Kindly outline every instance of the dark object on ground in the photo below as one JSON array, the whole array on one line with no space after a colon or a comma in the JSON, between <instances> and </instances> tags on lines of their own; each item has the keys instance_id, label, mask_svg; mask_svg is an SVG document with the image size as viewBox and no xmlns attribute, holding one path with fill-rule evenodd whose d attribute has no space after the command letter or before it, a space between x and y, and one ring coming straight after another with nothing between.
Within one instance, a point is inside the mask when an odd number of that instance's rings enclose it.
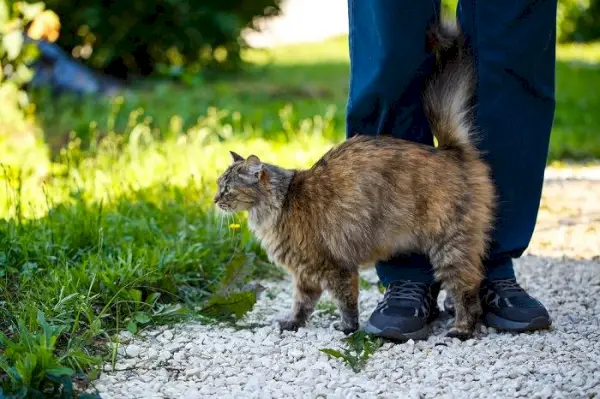
<instances>
[{"instance_id":1,"label":"dark object on ground","mask_svg":"<svg viewBox=\"0 0 600 399\"><path fill-rule=\"evenodd\" d=\"M40 54L34 63L30 66L34 73L33 79L29 82L28 87L41 88L50 88L54 94L59 94L67 92L83 95L84 94L99 94L111 96L115 94L124 88L123 84L113 78L97 73L76 60L63 50L56 44L41 40L38 41L26 38L27 42L34 43L39 50Z\"/></svg>"}]
</instances>

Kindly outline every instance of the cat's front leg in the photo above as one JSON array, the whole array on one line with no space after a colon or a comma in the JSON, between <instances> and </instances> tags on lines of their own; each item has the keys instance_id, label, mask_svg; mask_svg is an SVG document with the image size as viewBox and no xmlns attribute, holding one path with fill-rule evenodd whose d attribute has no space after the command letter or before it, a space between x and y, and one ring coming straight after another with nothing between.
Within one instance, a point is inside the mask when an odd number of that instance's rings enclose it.
<instances>
[{"instance_id":1,"label":"cat's front leg","mask_svg":"<svg viewBox=\"0 0 600 399\"><path fill-rule=\"evenodd\" d=\"M352 333L358 330L359 326L358 296L359 292L359 277L358 272L340 268L330 272L327 281L327 288L332 296L336 300L341 316L341 321L335 325L336 329L341 331L346 334Z\"/></svg>"},{"instance_id":2,"label":"cat's front leg","mask_svg":"<svg viewBox=\"0 0 600 399\"><path fill-rule=\"evenodd\" d=\"M287 318L282 320L278 320L279 326L281 331L285 330L296 331L299 327L303 327L314 310L317 303L323 291L321 287L317 287L300 280L295 280L294 295L292 310L291 315Z\"/></svg>"}]
</instances>

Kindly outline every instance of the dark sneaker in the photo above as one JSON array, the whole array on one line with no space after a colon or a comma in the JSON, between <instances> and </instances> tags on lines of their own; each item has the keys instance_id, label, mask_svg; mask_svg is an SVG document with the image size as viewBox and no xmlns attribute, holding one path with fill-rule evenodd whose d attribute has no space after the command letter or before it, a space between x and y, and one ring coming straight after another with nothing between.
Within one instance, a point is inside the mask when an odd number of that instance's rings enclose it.
<instances>
[{"instance_id":1,"label":"dark sneaker","mask_svg":"<svg viewBox=\"0 0 600 399\"><path fill-rule=\"evenodd\" d=\"M485 280L482 284L480 291L480 296L482 303L483 313L482 317L484 322L487 326L501 330L518 332L539 330L549 328L552 322L547 310L538 300L532 297L517 283L516 279L509 279L489 281ZM454 314L454 305L449 295L444 302L444 307L450 314Z\"/></svg>"},{"instance_id":2,"label":"dark sneaker","mask_svg":"<svg viewBox=\"0 0 600 399\"><path fill-rule=\"evenodd\" d=\"M364 328L365 332L384 338L399 341L427 339L429 332L428 323L435 319L439 314L437 303L437 298L440 288L439 284L430 284L403 280L390 283L387 288L382 299L371 315Z\"/></svg>"}]
</instances>

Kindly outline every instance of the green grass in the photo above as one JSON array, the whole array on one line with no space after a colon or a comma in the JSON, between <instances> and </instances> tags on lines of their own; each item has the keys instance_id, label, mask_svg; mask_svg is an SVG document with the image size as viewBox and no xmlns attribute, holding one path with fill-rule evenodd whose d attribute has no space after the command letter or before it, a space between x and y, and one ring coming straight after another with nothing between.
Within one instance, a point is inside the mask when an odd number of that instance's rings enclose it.
<instances>
[{"instance_id":1,"label":"green grass","mask_svg":"<svg viewBox=\"0 0 600 399\"><path fill-rule=\"evenodd\" d=\"M112 100L49 99L45 93L37 93L35 119L12 129L0 124L0 172L0 332L0 387L22 396L61 387L68 390L72 373L85 372L94 377L94 365L115 358L108 345L124 328L132 331L189 318L234 320L252 306L256 294L238 290L250 278L274 274L242 219L222 219L215 214L211 203L216 177L229 163L228 149L244 154L256 153L266 161L290 167L308 166L344 135L344 114L348 84L348 59L346 38L338 38L321 44L290 46L269 52L251 51L245 56L254 63L242 77L187 86L170 83L156 83L134 88ZM600 46L564 46L559 49L557 113L549 160L600 157ZM350 354L344 353L352 364L358 364Z\"/></svg>"},{"instance_id":2,"label":"green grass","mask_svg":"<svg viewBox=\"0 0 600 399\"><path fill-rule=\"evenodd\" d=\"M144 327L193 317L231 319L230 315L240 316L252 307L255 299L254 293L236 291L247 279L268 274L270 267L246 228L244 220L219 218L213 213L211 203L216 175L229 163L228 149L265 154L265 159L299 165L314 161L317 155L328 147L327 142L316 134L286 142L268 141L261 139L230 139L225 142L194 129L175 138L158 141L143 134L145 125L140 124L122 136L108 136L93 154L82 153L75 142L53 161L5 166L0 197L5 199L0 210L6 219L0 222L0 329L11 339L16 339L19 321L32 330L38 329L37 315L40 310L51 325L63 327L56 347L62 368L85 370L110 356L99 344L106 343L121 330L136 332ZM0 367L10 371L18 358L0 358ZM44 376L33 387L37 389L49 381ZM25 378L21 381L10 381L10 385L28 384ZM6 371L5 385L13 374Z\"/></svg>"},{"instance_id":3,"label":"green grass","mask_svg":"<svg viewBox=\"0 0 600 399\"><path fill-rule=\"evenodd\" d=\"M219 116L222 122L236 125L252 137L277 138L293 138L299 129L305 132L311 132L311 124L299 122L316 117L325 117L332 120L332 125L324 134L331 141L343 140L349 73L347 38L342 37L316 44L287 46L270 51L252 50L245 55L253 64L243 76L214 82L206 82L189 86L168 83L148 84L130 91L122 102L76 101L72 99L50 100L42 94L37 114L51 148L59 148L69 141L69 134L73 131L87 143L89 136L101 136L111 129L119 131L127 130L132 123L131 118L142 120L148 118L153 130L161 135L181 133L194 126L211 106L231 112ZM567 159L583 160L600 157L600 114L596 110L600 108L600 43L584 45L566 45L558 47L557 78L557 103L554 127L550 145L549 162Z\"/></svg>"},{"instance_id":4,"label":"green grass","mask_svg":"<svg viewBox=\"0 0 600 399\"><path fill-rule=\"evenodd\" d=\"M556 112L550 146L549 160L553 161L565 159L574 159L579 160L600 158L600 106L600 43L588 45L571 45L559 47L558 51L557 78L557 91Z\"/></svg>"}]
</instances>

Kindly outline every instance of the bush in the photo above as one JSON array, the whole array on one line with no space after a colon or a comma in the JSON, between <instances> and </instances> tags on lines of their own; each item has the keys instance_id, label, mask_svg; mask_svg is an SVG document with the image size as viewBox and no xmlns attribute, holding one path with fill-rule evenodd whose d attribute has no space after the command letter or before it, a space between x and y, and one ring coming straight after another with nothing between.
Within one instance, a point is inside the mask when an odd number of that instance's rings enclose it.
<instances>
[{"instance_id":1,"label":"bush","mask_svg":"<svg viewBox=\"0 0 600 399\"><path fill-rule=\"evenodd\" d=\"M600 0L559 0L557 12L557 34L559 42L585 42L600 39ZM443 12L449 16L453 15L456 11L458 0L442 0L442 6Z\"/></svg>"},{"instance_id":2,"label":"bush","mask_svg":"<svg viewBox=\"0 0 600 399\"><path fill-rule=\"evenodd\" d=\"M76 0L48 0L46 4L60 16L62 24L62 32L58 41L59 45L94 68L122 78L138 75L146 76L156 72L178 73L185 69L196 73L201 68L231 70L241 65L240 52L246 45L240 35L245 28L258 29L256 22L259 18L271 17L280 14L280 0L134 0L118 2L114 1L90 0L83 2Z\"/></svg>"},{"instance_id":3,"label":"bush","mask_svg":"<svg viewBox=\"0 0 600 399\"><path fill-rule=\"evenodd\" d=\"M559 41L564 42L585 42L600 39L600 0L563 0L559 2L558 13L558 27Z\"/></svg>"},{"instance_id":4,"label":"bush","mask_svg":"<svg viewBox=\"0 0 600 399\"><path fill-rule=\"evenodd\" d=\"M35 60L38 54L37 49L31 43L27 43L23 33L26 26L41 16L48 15L49 11L44 11L43 3L28 4L23 2L15 2L8 0L0 0L0 133L0 139L8 137L29 134L32 128L29 98L23 88L31 79L33 75L28 65Z\"/></svg>"}]
</instances>

